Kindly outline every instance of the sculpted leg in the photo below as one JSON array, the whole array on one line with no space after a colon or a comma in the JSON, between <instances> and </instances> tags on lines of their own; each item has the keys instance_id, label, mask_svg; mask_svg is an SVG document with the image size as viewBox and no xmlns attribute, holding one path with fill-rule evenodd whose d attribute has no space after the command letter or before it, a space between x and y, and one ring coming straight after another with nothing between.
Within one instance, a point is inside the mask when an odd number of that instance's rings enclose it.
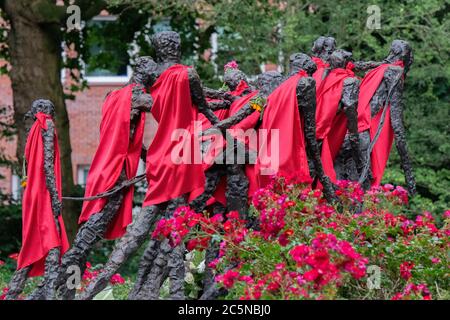
<instances>
[{"instance_id":1,"label":"sculpted leg","mask_svg":"<svg viewBox=\"0 0 450 320\"><path fill-rule=\"evenodd\" d=\"M12 300L17 299L19 295L23 290L25 286L29 271L31 270L31 267L26 267L16 271L13 276L9 283L8 287L8 291L5 297L5 300Z\"/></svg>"},{"instance_id":2,"label":"sculpted leg","mask_svg":"<svg viewBox=\"0 0 450 320\"><path fill-rule=\"evenodd\" d=\"M137 279L133 288L129 294L129 299L137 299L142 295L141 290L143 290L143 287L147 280L148 276L151 271L154 264L155 260L159 254L161 249L161 241L151 239L140 261L138 271ZM170 201L165 211L164 217L169 218L177 208L186 204L185 198L183 196Z\"/></svg>"},{"instance_id":3,"label":"sculpted leg","mask_svg":"<svg viewBox=\"0 0 450 320\"><path fill-rule=\"evenodd\" d=\"M169 241L166 239L159 244L157 255L153 262L150 270L142 287L140 291L136 294L135 299L140 300L158 300L160 293L160 289L165 280L169 274L168 261L173 248L170 247ZM184 258L183 261L184 264Z\"/></svg>"},{"instance_id":4,"label":"sculpted leg","mask_svg":"<svg viewBox=\"0 0 450 320\"><path fill-rule=\"evenodd\" d=\"M323 169L319 151L316 139L316 129L315 110L316 106L315 85L313 78L302 78L297 87L297 97L300 110L299 110L304 116L305 122L304 120L305 125L304 129L305 133L306 147L309 153L312 157L312 161L314 165L315 172L319 180L322 184L325 197L326 197L327 201L332 202L335 200L334 189L332 182L325 174Z\"/></svg>"},{"instance_id":5,"label":"sculpted leg","mask_svg":"<svg viewBox=\"0 0 450 320\"><path fill-rule=\"evenodd\" d=\"M156 258L158 254L161 243L159 240L151 239L145 251L144 252L139 264L138 272L137 277L135 284L133 288L129 294L128 299L133 300L137 299L137 297L142 289L143 286L152 267L153 263Z\"/></svg>"},{"instance_id":6,"label":"sculpted leg","mask_svg":"<svg viewBox=\"0 0 450 320\"><path fill-rule=\"evenodd\" d=\"M401 161L401 166L404 172L406 184L410 195L414 195L416 192L416 184L412 169L412 164L407 148L403 118L403 109L402 105L401 94L403 90L403 81L400 82L392 94L390 115L395 138L395 142Z\"/></svg>"},{"instance_id":7,"label":"sculpted leg","mask_svg":"<svg viewBox=\"0 0 450 320\"><path fill-rule=\"evenodd\" d=\"M185 268L184 260L185 256L185 249L184 245L179 245L171 250L168 261L168 270L169 268L168 276L170 283L169 292L171 300L184 300L185 298L184 290Z\"/></svg>"},{"instance_id":8,"label":"sculpted leg","mask_svg":"<svg viewBox=\"0 0 450 320\"><path fill-rule=\"evenodd\" d=\"M240 164L231 164L226 166L227 170L227 186L226 191L227 207L228 211L238 211L241 218L246 219L248 215L248 192L249 184L248 179L245 173L245 166Z\"/></svg>"},{"instance_id":9,"label":"sculpted leg","mask_svg":"<svg viewBox=\"0 0 450 320\"><path fill-rule=\"evenodd\" d=\"M60 248L58 247L50 250L46 259L45 263L45 267L44 280L41 286L34 290L34 291L26 300L54 300L56 291L56 281L59 274L60 264Z\"/></svg>"},{"instance_id":10,"label":"sculpted leg","mask_svg":"<svg viewBox=\"0 0 450 320\"><path fill-rule=\"evenodd\" d=\"M192 201L189 205L194 211L198 212L202 212L206 207L206 203L213 195L219 183L221 178L224 174L223 165L215 165L205 172L205 179L206 177L204 192Z\"/></svg>"},{"instance_id":11,"label":"sculpted leg","mask_svg":"<svg viewBox=\"0 0 450 320\"><path fill-rule=\"evenodd\" d=\"M67 282L68 279L71 275L70 268L78 267L80 271L80 275L84 273L87 257L90 251L97 242L102 239L110 223L121 205L123 198L123 193L119 192L111 196L102 211L96 214L92 215L89 219L79 230L72 246L63 256L61 266L60 273L57 281L58 297L65 300L74 298L76 289L69 289Z\"/></svg>"},{"instance_id":12,"label":"sculpted leg","mask_svg":"<svg viewBox=\"0 0 450 320\"><path fill-rule=\"evenodd\" d=\"M125 262L142 244L149 235L151 228L156 221L160 210L160 206L144 206L127 232L118 242L103 270L88 286L84 292L79 297L80 300L88 300L94 297L108 285L110 279Z\"/></svg>"}]
</instances>

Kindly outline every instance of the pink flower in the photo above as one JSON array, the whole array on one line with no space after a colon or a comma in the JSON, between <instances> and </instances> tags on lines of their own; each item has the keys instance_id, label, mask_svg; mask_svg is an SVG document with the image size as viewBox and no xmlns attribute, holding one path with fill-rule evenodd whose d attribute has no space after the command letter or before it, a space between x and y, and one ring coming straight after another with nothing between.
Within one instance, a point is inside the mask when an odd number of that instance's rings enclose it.
<instances>
[{"instance_id":1,"label":"pink flower","mask_svg":"<svg viewBox=\"0 0 450 320\"><path fill-rule=\"evenodd\" d=\"M5 300L6 294L7 294L9 290L10 289L6 287L2 289L2 294L0 296L0 300Z\"/></svg>"},{"instance_id":2,"label":"pink flower","mask_svg":"<svg viewBox=\"0 0 450 320\"><path fill-rule=\"evenodd\" d=\"M431 262L434 264L437 264L441 262L442 261L438 258L431 258Z\"/></svg>"},{"instance_id":3,"label":"pink flower","mask_svg":"<svg viewBox=\"0 0 450 320\"><path fill-rule=\"evenodd\" d=\"M3 260L0 260L0 267L6 264L5 263Z\"/></svg>"},{"instance_id":4,"label":"pink flower","mask_svg":"<svg viewBox=\"0 0 450 320\"><path fill-rule=\"evenodd\" d=\"M118 273L114 274L111 278L110 282L112 285L123 284L125 283L125 281L122 276Z\"/></svg>"},{"instance_id":5,"label":"pink flower","mask_svg":"<svg viewBox=\"0 0 450 320\"><path fill-rule=\"evenodd\" d=\"M227 71L229 69L238 69L239 67L236 61L234 60L231 61L224 65L224 71Z\"/></svg>"},{"instance_id":6,"label":"pink flower","mask_svg":"<svg viewBox=\"0 0 450 320\"><path fill-rule=\"evenodd\" d=\"M319 276L319 272L318 274L317 270L313 269L314 270L311 270L307 272L303 275L303 278L308 281L312 281L317 280L315 279Z\"/></svg>"},{"instance_id":7,"label":"pink flower","mask_svg":"<svg viewBox=\"0 0 450 320\"><path fill-rule=\"evenodd\" d=\"M404 261L400 266L400 274L403 279L408 280L412 277L411 271L414 267L414 263L413 263L409 261Z\"/></svg>"},{"instance_id":8,"label":"pink flower","mask_svg":"<svg viewBox=\"0 0 450 320\"><path fill-rule=\"evenodd\" d=\"M232 288L235 282L238 278L239 276L239 272L231 270L228 270L225 274L216 276L216 280L217 282L221 282L225 288L229 289Z\"/></svg>"}]
</instances>

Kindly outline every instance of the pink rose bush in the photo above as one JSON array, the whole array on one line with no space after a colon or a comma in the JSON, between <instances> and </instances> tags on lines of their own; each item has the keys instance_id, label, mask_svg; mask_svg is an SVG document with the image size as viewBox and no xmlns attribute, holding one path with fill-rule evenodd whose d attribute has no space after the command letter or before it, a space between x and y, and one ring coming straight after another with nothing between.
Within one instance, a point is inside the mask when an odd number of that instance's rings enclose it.
<instances>
[{"instance_id":1,"label":"pink rose bush","mask_svg":"<svg viewBox=\"0 0 450 320\"><path fill-rule=\"evenodd\" d=\"M439 228L432 214L425 212L412 218L408 209L408 196L406 190L398 186L387 185L376 187L364 192L358 184L350 181L339 181L336 193L340 204L330 205L324 199L321 191L296 182L296 178L278 177L272 183L254 194L249 219L253 221L252 226L236 212L229 212L224 216L195 213L187 207L179 208L172 218L160 220L152 236L159 239L168 238L173 246L185 242L188 250L204 250L212 243L218 243L217 258L206 263L215 271L217 284L228 290L228 299L426 299L444 299L449 297L449 269L447 254L449 248L450 222L449 210L443 215ZM380 275L367 272L370 266L376 267ZM370 284L377 275L379 287L374 288Z\"/></svg>"}]
</instances>

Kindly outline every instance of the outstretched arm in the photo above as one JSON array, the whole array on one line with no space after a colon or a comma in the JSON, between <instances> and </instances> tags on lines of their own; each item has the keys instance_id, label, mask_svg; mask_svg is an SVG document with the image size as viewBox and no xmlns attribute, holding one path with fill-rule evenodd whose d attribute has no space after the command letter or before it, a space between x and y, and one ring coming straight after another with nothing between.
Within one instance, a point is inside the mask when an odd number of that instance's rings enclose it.
<instances>
[{"instance_id":1,"label":"outstretched arm","mask_svg":"<svg viewBox=\"0 0 450 320\"><path fill-rule=\"evenodd\" d=\"M412 168L412 164L407 147L403 114L403 100L402 96L403 92L404 81L401 76L403 69L399 67L390 67L388 72L393 71L397 75L393 78L396 83L391 82L392 90L390 101L390 107L391 105L390 113L392 126L394 133L396 146L401 160L401 166L404 172L407 186L410 195L414 195L416 192L416 184ZM395 70L400 69L402 70Z\"/></svg>"},{"instance_id":2,"label":"outstretched arm","mask_svg":"<svg viewBox=\"0 0 450 320\"><path fill-rule=\"evenodd\" d=\"M347 127L349 134L349 139L352 152L352 157L355 162L358 173L359 176L362 171L363 165L361 149L359 144L358 123L358 115L357 111L359 90L359 85L360 81L356 78L348 78L344 80L342 97L341 102L345 113L347 118Z\"/></svg>"},{"instance_id":3,"label":"outstretched arm","mask_svg":"<svg viewBox=\"0 0 450 320\"><path fill-rule=\"evenodd\" d=\"M197 107L200 112L205 115L205 116L213 125L219 122L219 120L217 117L209 107L205 97L201 81L197 73L194 68L189 68L188 71L189 81L192 101Z\"/></svg>"},{"instance_id":4,"label":"outstretched arm","mask_svg":"<svg viewBox=\"0 0 450 320\"><path fill-rule=\"evenodd\" d=\"M214 125L214 128L218 129L222 131L228 129L233 126L242 121L253 113L255 110L248 103L245 105L239 110L234 114L226 119Z\"/></svg>"},{"instance_id":5,"label":"outstretched arm","mask_svg":"<svg viewBox=\"0 0 450 320\"><path fill-rule=\"evenodd\" d=\"M221 101L217 101L209 102L208 105L209 108L214 111L222 109L229 109L231 104L230 101L226 100L219 100Z\"/></svg>"},{"instance_id":6,"label":"outstretched arm","mask_svg":"<svg viewBox=\"0 0 450 320\"><path fill-rule=\"evenodd\" d=\"M355 62L354 63L354 70L358 72L364 72L377 67L381 65L384 62L372 61L357 61Z\"/></svg>"},{"instance_id":7,"label":"outstretched arm","mask_svg":"<svg viewBox=\"0 0 450 320\"><path fill-rule=\"evenodd\" d=\"M318 179L322 183L325 197L330 203L335 201L334 188L330 179L326 176L324 172L316 139L316 122L315 118L316 102L316 95L315 80L311 77L305 77L300 79L297 88L297 97L299 110L304 116L305 130L305 136L308 152L312 157L312 159Z\"/></svg>"},{"instance_id":8,"label":"outstretched arm","mask_svg":"<svg viewBox=\"0 0 450 320\"><path fill-rule=\"evenodd\" d=\"M44 145L44 169L46 185L51 197L51 201L52 209L55 219L61 214L62 206L59 196L56 184L55 170L54 166L55 148L54 141L55 129L53 121L47 119L47 130L42 130L43 141Z\"/></svg>"},{"instance_id":9,"label":"outstretched arm","mask_svg":"<svg viewBox=\"0 0 450 320\"><path fill-rule=\"evenodd\" d=\"M220 90L221 89L218 90L205 87L203 87L203 90L205 97L212 99L215 99L226 100L230 102L232 102L237 98L227 92Z\"/></svg>"}]
</instances>

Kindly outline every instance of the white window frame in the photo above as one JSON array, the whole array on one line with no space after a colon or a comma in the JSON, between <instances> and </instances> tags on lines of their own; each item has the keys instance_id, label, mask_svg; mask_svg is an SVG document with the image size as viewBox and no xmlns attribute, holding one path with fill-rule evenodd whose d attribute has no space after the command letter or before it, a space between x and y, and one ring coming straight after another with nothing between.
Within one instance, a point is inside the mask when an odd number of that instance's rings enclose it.
<instances>
[{"instance_id":1,"label":"white window frame","mask_svg":"<svg viewBox=\"0 0 450 320\"><path fill-rule=\"evenodd\" d=\"M18 175L14 174L12 174L11 177L11 195L13 200L19 201L21 198L22 190L21 183L21 179Z\"/></svg>"},{"instance_id":2,"label":"white window frame","mask_svg":"<svg viewBox=\"0 0 450 320\"><path fill-rule=\"evenodd\" d=\"M129 82L131 78L132 74L132 69L130 65L127 66L127 74L123 76L86 76L86 67L83 61L82 64L83 68L81 72L83 75L83 79L86 80L88 85L123 85ZM117 20L117 16L113 15L103 16L99 15L92 18L92 20L97 21L113 21ZM66 77L66 70L64 67L61 71L61 81L64 82ZM63 59L65 59L65 54L63 50Z\"/></svg>"},{"instance_id":3,"label":"white window frame","mask_svg":"<svg viewBox=\"0 0 450 320\"><path fill-rule=\"evenodd\" d=\"M76 184L81 186L85 186L87 182L88 174L84 175L86 168L89 173L90 165L80 164L78 164L77 167L77 180ZM81 181L84 180L86 181Z\"/></svg>"}]
</instances>

